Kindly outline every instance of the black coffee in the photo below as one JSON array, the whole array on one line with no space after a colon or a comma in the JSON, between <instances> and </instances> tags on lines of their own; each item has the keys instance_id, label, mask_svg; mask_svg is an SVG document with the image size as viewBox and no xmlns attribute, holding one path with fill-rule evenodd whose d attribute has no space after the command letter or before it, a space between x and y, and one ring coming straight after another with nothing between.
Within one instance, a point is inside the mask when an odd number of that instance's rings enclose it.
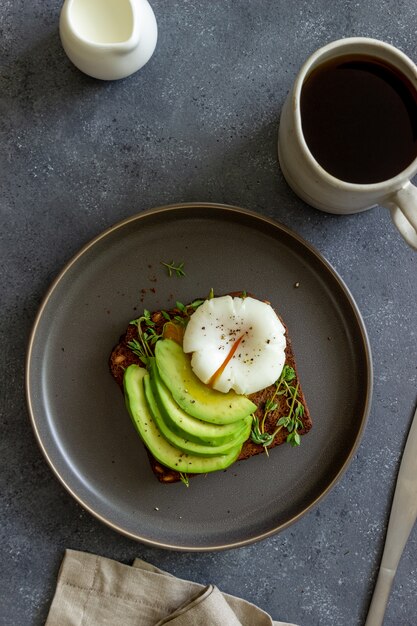
<instances>
[{"instance_id":1,"label":"black coffee","mask_svg":"<svg viewBox=\"0 0 417 626\"><path fill-rule=\"evenodd\" d=\"M374 57L361 55L349 55L328 61L312 71L304 83L301 93L301 113L303 133L309 148L314 157L327 172L344 181L363 184L383 181L397 175L417 157L417 92L408 79L392 66Z\"/></svg>"}]
</instances>

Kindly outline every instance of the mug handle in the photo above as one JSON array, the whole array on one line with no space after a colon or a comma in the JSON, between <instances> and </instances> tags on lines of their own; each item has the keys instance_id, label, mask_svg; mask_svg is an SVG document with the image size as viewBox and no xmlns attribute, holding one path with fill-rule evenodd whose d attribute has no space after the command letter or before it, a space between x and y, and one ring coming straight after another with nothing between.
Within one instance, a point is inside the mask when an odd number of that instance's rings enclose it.
<instances>
[{"instance_id":1,"label":"mug handle","mask_svg":"<svg viewBox=\"0 0 417 626\"><path fill-rule=\"evenodd\" d=\"M392 219L395 225L407 243L417 251L417 188L410 181L403 187L388 198L386 205L390 210Z\"/></svg>"}]
</instances>

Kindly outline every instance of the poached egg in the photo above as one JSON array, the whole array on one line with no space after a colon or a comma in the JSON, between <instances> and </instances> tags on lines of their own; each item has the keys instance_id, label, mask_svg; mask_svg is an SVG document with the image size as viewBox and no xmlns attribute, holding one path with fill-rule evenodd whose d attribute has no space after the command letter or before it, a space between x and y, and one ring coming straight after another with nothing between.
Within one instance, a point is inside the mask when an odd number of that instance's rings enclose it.
<instances>
[{"instance_id":1,"label":"poached egg","mask_svg":"<svg viewBox=\"0 0 417 626\"><path fill-rule=\"evenodd\" d=\"M228 295L206 300L191 316L185 331L183 341L183 349L185 353L192 353L191 364L193 371L201 381L219 391L226 393L232 389L237 393L247 395L258 391L272 384L280 377L285 361L285 329L272 307L266 303L250 297L232 297Z\"/></svg>"}]
</instances>

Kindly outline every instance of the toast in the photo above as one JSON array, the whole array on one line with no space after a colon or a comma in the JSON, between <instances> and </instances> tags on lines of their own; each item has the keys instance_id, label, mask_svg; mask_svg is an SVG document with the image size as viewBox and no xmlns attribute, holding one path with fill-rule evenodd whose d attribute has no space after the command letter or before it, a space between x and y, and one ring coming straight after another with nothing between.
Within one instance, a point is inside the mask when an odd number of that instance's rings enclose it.
<instances>
[{"instance_id":1,"label":"toast","mask_svg":"<svg viewBox=\"0 0 417 626\"><path fill-rule=\"evenodd\" d=\"M109 360L110 373L123 392L123 379L125 369L130 365L135 364L144 367L139 357L129 347L130 342L137 340L138 336L138 327L130 322L125 333L120 337L119 342L112 350ZM277 422L289 413L286 394L273 397L276 387L274 384L248 396L251 401L258 407L254 415L260 424L265 414L265 405L272 397L275 406L273 410L267 412L264 422L264 432L272 435L276 429ZM312 419L300 383L297 370L295 357L287 327L281 317L277 314L285 329L286 342L285 355L285 365L294 370L294 377L290 384L297 389L297 401L303 406L303 411L300 417L300 423L297 433L301 436L307 433L312 427ZM286 442L289 432L286 427L282 426L266 449L262 444L254 442L251 436L244 442L237 461L242 461L271 449ZM180 473L161 464L147 450L152 471L160 482L165 483L177 482L184 479ZM156 334L161 334L166 320L166 312L156 311L150 314ZM167 312L171 318L185 317L184 311L177 307ZM232 296L241 295L233 292Z\"/></svg>"}]
</instances>

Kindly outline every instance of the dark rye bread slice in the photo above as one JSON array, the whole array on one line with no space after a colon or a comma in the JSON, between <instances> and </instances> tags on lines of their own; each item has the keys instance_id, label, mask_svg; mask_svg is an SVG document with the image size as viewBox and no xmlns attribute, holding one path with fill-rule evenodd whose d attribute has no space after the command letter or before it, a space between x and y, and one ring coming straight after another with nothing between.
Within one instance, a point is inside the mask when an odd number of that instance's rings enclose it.
<instances>
[{"instance_id":1,"label":"dark rye bread slice","mask_svg":"<svg viewBox=\"0 0 417 626\"><path fill-rule=\"evenodd\" d=\"M123 378L125 369L132 364L143 365L138 356L134 354L128 346L129 342L138 338L137 326L129 324L125 334L120 337L119 342L113 349L109 360L110 372L117 383L123 391ZM285 364L294 369L296 377L291 384L296 386L298 382L298 398L304 406L304 414L302 418L303 428L298 431L301 436L305 434L312 428L312 422L308 407L299 381L295 358L287 328L282 318L278 316L284 325L286 337ZM159 481L165 483L171 483L181 480L179 473L161 464L147 450L152 470ZM272 434L275 430L277 421L283 416L289 414L285 396L276 396L274 402L278 404L276 409L268 414L265 423L265 431ZM255 415L261 420L263 416L266 401L273 396L275 389L275 384L248 396L258 407ZM263 446L255 443L249 438L243 445L238 461L247 459L265 451ZM157 334L161 333L166 320L159 310L151 314ZM284 443L289 432L282 428L275 437L268 450ZM178 309L173 309L168 312L171 317L185 315Z\"/></svg>"}]
</instances>

